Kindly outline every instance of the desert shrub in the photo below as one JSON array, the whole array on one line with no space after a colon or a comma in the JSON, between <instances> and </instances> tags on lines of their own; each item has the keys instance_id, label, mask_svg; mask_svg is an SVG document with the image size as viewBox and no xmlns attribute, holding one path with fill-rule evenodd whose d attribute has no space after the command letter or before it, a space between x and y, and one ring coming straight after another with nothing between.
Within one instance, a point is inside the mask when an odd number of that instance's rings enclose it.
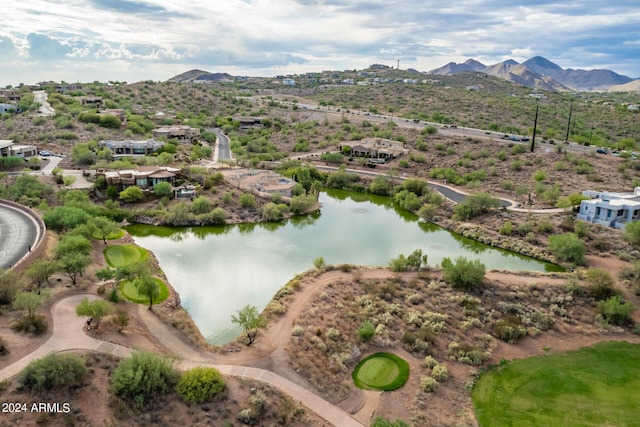
<instances>
[{"instance_id":1,"label":"desert shrub","mask_svg":"<svg viewBox=\"0 0 640 427\"><path fill-rule=\"evenodd\" d=\"M510 236L512 234L513 228L513 224L509 221L505 223L500 227L499 232L502 235Z\"/></svg>"},{"instance_id":2,"label":"desert shrub","mask_svg":"<svg viewBox=\"0 0 640 427\"><path fill-rule=\"evenodd\" d=\"M526 327L525 329L522 325L522 321L519 317L511 315L503 319L499 320L494 324L493 329L494 335L498 338L508 343L513 344L527 335Z\"/></svg>"},{"instance_id":3,"label":"desert shrub","mask_svg":"<svg viewBox=\"0 0 640 427\"><path fill-rule=\"evenodd\" d=\"M624 229L623 236L624 240L635 246L640 246L640 221L633 221L626 224Z\"/></svg>"},{"instance_id":4,"label":"desert shrub","mask_svg":"<svg viewBox=\"0 0 640 427\"><path fill-rule=\"evenodd\" d=\"M490 353L476 346L468 344L460 344L454 341L448 345L448 351L451 360L456 360L461 363L476 366L480 366L482 362L490 358Z\"/></svg>"},{"instance_id":5,"label":"desert shrub","mask_svg":"<svg viewBox=\"0 0 640 427\"><path fill-rule=\"evenodd\" d=\"M5 341L0 337L0 356L3 355L5 355L9 353L9 349Z\"/></svg>"},{"instance_id":6,"label":"desert shrub","mask_svg":"<svg viewBox=\"0 0 640 427\"><path fill-rule=\"evenodd\" d=\"M176 387L177 394L187 403L202 403L208 401L217 394L223 391L226 385L221 373L216 368L202 367L196 367L185 372L181 377Z\"/></svg>"},{"instance_id":7,"label":"desert shrub","mask_svg":"<svg viewBox=\"0 0 640 427\"><path fill-rule=\"evenodd\" d=\"M178 374L173 368L173 362L169 359L163 357L149 352L134 352L132 356L121 361L118 365L111 377L111 384L113 393L119 397L134 402L136 406L141 407L147 402L152 399L170 392L178 381Z\"/></svg>"},{"instance_id":8,"label":"desert shrub","mask_svg":"<svg viewBox=\"0 0 640 427\"><path fill-rule=\"evenodd\" d=\"M16 322L11 325L12 329L18 332L23 332L30 333L34 335L40 335L47 331L48 325L45 316L41 315L35 315L31 316L25 316Z\"/></svg>"},{"instance_id":9,"label":"desert shrub","mask_svg":"<svg viewBox=\"0 0 640 427\"><path fill-rule=\"evenodd\" d=\"M585 279L588 284L588 290L591 296L599 300L604 300L611 297L615 294L614 287L614 280L609 272L601 268L589 268L585 274Z\"/></svg>"},{"instance_id":10,"label":"desert shrub","mask_svg":"<svg viewBox=\"0 0 640 427\"><path fill-rule=\"evenodd\" d=\"M457 289L469 290L479 286L483 283L485 274L485 266L479 260L471 261L464 257L457 257L454 263L448 258L444 258L441 263L443 271L443 277L444 281L450 284Z\"/></svg>"},{"instance_id":11,"label":"desert shrub","mask_svg":"<svg viewBox=\"0 0 640 427\"><path fill-rule=\"evenodd\" d=\"M73 354L58 354L52 353L42 358L34 360L26 366L19 376L19 382L24 386L32 391L38 393L65 387L68 388L76 387L82 384L87 371L84 361L78 356Z\"/></svg>"},{"instance_id":12,"label":"desert shrub","mask_svg":"<svg viewBox=\"0 0 640 427\"><path fill-rule=\"evenodd\" d=\"M538 232L548 234L548 233L552 233L554 231L554 227L552 223L548 220L539 220L537 224L537 228Z\"/></svg>"},{"instance_id":13,"label":"desert shrub","mask_svg":"<svg viewBox=\"0 0 640 427\"><path fill-rule=\"evenodd\" d=\"M445 365L438 364L432 368L432 370L431 374L434 379L440 383L444 382L448 380L449 376L448 370Z\"/></svg>"},{"instance_id":14,"label":"desert shrub","mask_svg":"<svg viewBox=\"0 0 640 427\"><path fill-rule=\"evenodd\" d=\"M424 358L421 364L422 366L426 368L431 369L438 365L437 361L433 357L429 355Z\"/></svg>"},{"instance_id":15,"label":"desert shrub","mask_svg":"<svg viewBox=\"0 0 640 427\"><path fill-rule=\"evenodd\" d=\"M437 391L438 385L438 381L434 378L430 376L423 376L420 380L420 385L421 389L425 392L433 392Z\"/></svg>"},{"instance_id":16,"label":"desert shrub","mask_svg":"<svg viewBox=\"0 0 640 427\"><path fill-rule=\"evenodd\" d=\"M598 308L599 314L609 323L616 325L623 325L627 323L631 320L631 313L636 309L631 302L625 302L620 296L616 295L598 303Z\"/></svg>"},{"instance_id":17,"label":"desert shrub","mask_svg":"<svg viewBox=\"0 0 640 427\"><path fill-rule=\"evenodd\" d=\"M360 340L364 342L370 342L373 337L375 333L375 328L371 321L367 320L357 329L357 334Z\"/></svg>"},{"instance_id":18,"label":"desert shrub","mask_svg":"<svg viewBox=\"0 0 640 427\"><path fill-rule=\"evenodd\" d=\"M583 242L579 239L577 235L573 233L565 233L563 234L554 235L549 237L549 248L553 255L561 261L572 263L578 265L584 265L585 261L586 248Z\"/></svg>"},{"instance_id":19,"label":"desert shrub","mask_svg":"<svg viewBox=\"0 0 640 427\"><path fill-rule=\"evenodd\" d=\"M464 201L454 206L454 218L461 221L468 220L483 214L494 208L500 207L500 201L487 193L477 193L472 195L467 196Z\"/></svg>"}]
</instances>

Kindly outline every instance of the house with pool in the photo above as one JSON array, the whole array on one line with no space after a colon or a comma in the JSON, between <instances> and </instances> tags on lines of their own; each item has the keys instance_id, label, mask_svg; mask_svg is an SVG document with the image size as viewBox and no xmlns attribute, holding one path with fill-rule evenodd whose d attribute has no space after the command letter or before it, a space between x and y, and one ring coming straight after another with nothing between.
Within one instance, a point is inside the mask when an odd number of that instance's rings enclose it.
<instances>
[{"instance_id":1,"label":"house with pool","mask_svg":"<svg viewBox=\"0 0 640 427\"><path fill-rule=\"evenodd\" d=\"M591 199L582 201L577 215L577 219L619 229L623 229L628 222L640 220L640 187L635 187L634 193L620 193L588 190L581 193L589 198Z\"/></svg>"}]
</instances>

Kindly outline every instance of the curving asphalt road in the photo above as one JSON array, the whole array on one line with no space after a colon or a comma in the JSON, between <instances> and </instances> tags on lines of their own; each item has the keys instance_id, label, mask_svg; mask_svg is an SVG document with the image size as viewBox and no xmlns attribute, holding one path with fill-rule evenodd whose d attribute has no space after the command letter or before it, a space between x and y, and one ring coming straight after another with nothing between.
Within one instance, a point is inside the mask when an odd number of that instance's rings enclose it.
<instances>
[{"instance_id":1,"label":"curving asphalt road","mask_svg":"<svg viewBox=\"0 0 640 427\"><path fill-rule=\"evenodd\" d=\"M37 225L31 217L22 211L13 207L0 202L0 269L8 269L15 265L18 261L24 257L37 242L38 230Z\"/></svg>"}]
</instances>

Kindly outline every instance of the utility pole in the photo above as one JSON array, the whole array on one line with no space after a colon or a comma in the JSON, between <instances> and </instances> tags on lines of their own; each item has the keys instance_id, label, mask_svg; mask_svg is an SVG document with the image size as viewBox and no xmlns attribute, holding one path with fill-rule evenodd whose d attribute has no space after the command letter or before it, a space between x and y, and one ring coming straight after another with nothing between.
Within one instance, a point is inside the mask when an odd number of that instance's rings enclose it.
<instances>
[{"instance_id":1,"label":"utility pole","mask_svg":"<svg viewBox=\"0 0 640 427\"><path fill-rule=\"evenodd\" d=\"M537 103L536 107L536 111L535 115L533 133L532 140L530 150L533 154L534 150L535 142L537 126L538 116L539 105Z\"/></svg>"},{"instance_id":2,"label":"utility pole","mask_svg":"<svg viewBox=\"0 0 640 427\"><path fill-rule=\"evenodd\" d=\"M570 129L571 125L572 113L572 109L573 103L570 104L570 109L568 122L565 140L565 143L568 143Z\"/></svg>"},{"instance_id":3,"label":"utility pole","mask_svg":"<svg viewBox=\"0 0 640 427\"><path fill-rule=\"evenodd\" d=\"M399 71L399 64L400 60L398 58L397 63L397 68Z\"/></svg>"}]
</instances>

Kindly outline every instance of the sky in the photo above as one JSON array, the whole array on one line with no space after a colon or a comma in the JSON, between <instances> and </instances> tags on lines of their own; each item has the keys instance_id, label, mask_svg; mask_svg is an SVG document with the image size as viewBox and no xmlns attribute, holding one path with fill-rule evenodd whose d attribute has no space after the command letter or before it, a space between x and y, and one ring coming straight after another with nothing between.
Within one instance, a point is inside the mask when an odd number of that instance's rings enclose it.
<instances>
[{"instance_id":1,"label":"sky","mask_svg":"<svg viewBox=\"0 0 640 427\"><path fill-rule=\"evenodd\" d=\"M0 86L35 83L49 80L70 82L164 80L191 69L250 76L270 76L329 70L363 69L374 63L400 67L428 71L452 62L463 62L471 57L487 65L510 59L522 62L534 56L542 56L564 68L583 69L608 69L633 78L640 78L640 2L636 0L537 0L516 2L507 0L216 0L2 0L2 23L0 27Z\"/></svg>"}]
</instances>

